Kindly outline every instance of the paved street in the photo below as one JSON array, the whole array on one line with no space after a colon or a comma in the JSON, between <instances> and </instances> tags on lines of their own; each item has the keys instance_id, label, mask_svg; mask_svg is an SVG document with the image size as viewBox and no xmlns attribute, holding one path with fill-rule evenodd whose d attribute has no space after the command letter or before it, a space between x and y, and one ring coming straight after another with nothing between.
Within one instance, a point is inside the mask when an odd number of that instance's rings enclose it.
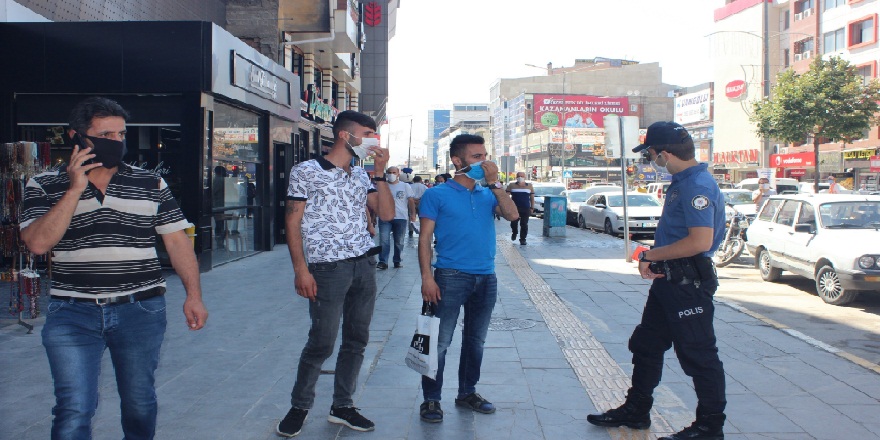
<instances>
[{"instance_id":1,"label":"paved street","mask_svg":"<svg viewBox=\"0 0 880 440\"><path fill-rule=\"evenodd\" d=\"M355 404L378 425L375 432L359 433L325 422L332 391L333 357L324 364L329 373L319 380L317 402L299 438L432 439L478 439L653 438L691 423L696 403L690 379L682 373L671 351L667 356L667 368L657 393L651 431L609 430L588 425L586 414L620 404L632 368L626 342L640 316L649 284L637 276L634 264L624 262L623 240L570 227L565 238L540 238L541 220L532 219L528 246L512 245L506 222L497 221L499 297L489 337L479 392L499 406L496 415L479 415L453 406L459 340L454 341L449 354L443 404L447 415L443 423L427 425L417 419L421 395L418 376L402 364L421 299L414 240L408 241L403 268L379 271L379 295ZM829 307L810 294L810 284L784 278L780 284L763 283L746 264L722 270L722 287L717 296L716 327L722 360L726 366L728 399L726 439L880 439L880 375L877 371L878 301L868 298L844 308ZM202 276L211 317L205 331L187 332L180 309L183 295L178 279L169 279L169 325L158 375L159 439L273 439L275 423L287 412L296 363L308 330L307 303L292 292L292 271L285 247L224 265ZM13 324L0 329L0 439L47 439L53 402L51 380L38 333L41 319L32 336ZM95 420L95 439L120 438L118 403L109 358L105 356L101 401ZM846 353L873 362L874 371L847 358ZM839 353L839 341L865 341ZM849 325L851 334L821 330ZM811 309L803 304L814 300L820 302Z\"/></svg>"}]
</instances>

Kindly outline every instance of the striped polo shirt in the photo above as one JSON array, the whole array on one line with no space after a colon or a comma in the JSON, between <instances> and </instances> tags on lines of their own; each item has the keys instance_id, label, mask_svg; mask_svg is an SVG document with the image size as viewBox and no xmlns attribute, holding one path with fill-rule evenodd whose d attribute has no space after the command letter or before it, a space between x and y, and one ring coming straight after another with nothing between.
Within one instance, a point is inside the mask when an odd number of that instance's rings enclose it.
<instances>
[{"instance_id":1,"label":"striped polo shirt","mask_svg":"<svg viewBox=\"0 0 880 440\"><path fill-rule=\"evenodd\" d=\"M184 217L163 179L152 172L120 163L117 173L112 177L104 195L90 183L81 196L69 226L61 240L53 247L51 295L104 298L125 295L165 285L156 251L156 234L167 234L193 226ZM40 174L30 179L26 185L21 226L23 230L44 214L61 199L69 187L70 179L65 169Z\"/></svg>"},{"instance_id":2,"label":"striped polo shirt","mask_svg":"<svg viewBox=\"0 0 880 440\"><path fill-rule=\"evenodd\" d=\"M533 189L532 185L527 183L523 186L518 185L514 182L509 184L506 191L511 194L511 198L518 208L523 209L527 209L531 208L531 194L533 193Z\"/></svg>"}]
</instances>

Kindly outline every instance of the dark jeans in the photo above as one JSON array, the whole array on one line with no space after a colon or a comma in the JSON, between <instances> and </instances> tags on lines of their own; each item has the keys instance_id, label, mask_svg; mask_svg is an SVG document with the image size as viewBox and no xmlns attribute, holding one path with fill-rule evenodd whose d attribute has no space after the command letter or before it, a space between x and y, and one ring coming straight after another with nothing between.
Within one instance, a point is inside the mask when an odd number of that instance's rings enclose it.
<instances>
[{"instance_id":1,"label":"dark jeans","mask_svg":"<svg viewBox=\"0 0 880 440\"><path fill-rule=\"evenodd\" d=\"M531 208L528 207L524 208L517 205L517 210L519 214L519 219L514 221L510 222L512 233L515 237L519 232L519 237L521 240L525 240L528 234L528 223L531 213Z\"/></svg>"},{"instance_id":2,"label":"dark jeans","mask_svg":"<svg viewBox=\"0 0 880 440\"><path fill-rule=\"evenodd\" d=\"M441 319L438 343L438 370L435 381L422 375L423 396L425 400L440 401L445 363L445 356L453 338L460 310L464 306L464 325L462 333L462 345L459 364L458 398L477 391L475 387L479 380L484 346L492 313L497 297L497 280L495 274L474 275L451 269L435 269L434 277L440 289L441 299L435 309L435 316Z\"/></svg>"},{"instance_id":3,"label":"dark jeans","mask_svg":"<svg viewBox=\"0 0 880 440\"><path fill-rule=\"evenodd\" d=\"M387 263L389 255L391 251L391 243L389 242L393 233L394 244L393 263L400 263L404 241L409 221L405 219L395 219L390 222L379 221L380 244L382 247L379 259L380 262Z\"/></svg>"},{"instance_id":4,"label":"dark jeans","mask_svg":"<svg viewBox=\"0 0 880 440\"><path fill-rule=\"evenodd\" d=\"M317 284L316 301L308 303L311 323L307 342L300 357L296 381L291 394L291 405L297 408L310 409L314 402L316 383L320 375L323 362L332 355L341 320L342 324L342 339L335 368L333 405L337 407L353 407L352 396L356 389L358 374L363 361L365 348L369 339L369 329L376 297L376 265L374 257L365 257L357 260L309 264L309 270Z\"/></svg>"},{"instance_id":5,"label":"dark jeans","mask_svg":"<svg viewBox=\"0 0 880 440\"><path fill-rule=\"evenodd\" d=\"M664 354L673 345L683 371L692 378L698 400L697 415L722 413L726 407L725 386L725 377L722 363L719 358L713 324L714 314L714 305L712 301L717 285L704 283L699 289L692 284L678 285L670 283L663 279L656 279L650 288L641 323L637 326L629 341L629 348L633 355L633 389L649 397L661 379Z\"/></svg>"},{"instance_id":6,"label":"dark jeans","mask_svg":"<svg viewBox=\"0 0 880 440\"><path fill-rule=\"evenodd\" d=\"M103 351L109 349L116 377L121 409L121 422L125 439L154 439L157 415L157 399L154 385L160 350L166 328L165 299L163 295L136 302L102 306L93 303L49 299L46 322L42 331L42 341L46 351L54 383L56 404L52 410L54 416L50 438L67 440L91 439L91 421L98 404L98 385Z\"/></svg>"}]
</instances>

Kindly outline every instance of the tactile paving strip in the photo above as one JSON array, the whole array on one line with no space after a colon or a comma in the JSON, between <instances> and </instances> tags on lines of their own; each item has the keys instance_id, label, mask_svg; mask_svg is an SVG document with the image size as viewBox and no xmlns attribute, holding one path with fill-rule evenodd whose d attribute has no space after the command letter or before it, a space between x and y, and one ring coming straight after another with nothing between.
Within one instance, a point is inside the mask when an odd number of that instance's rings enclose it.
<instances>
[{"instance_id":1,"label":"tactile paving strip","mask_svg":"<svg viewBox=\"0 0 880 440\"><path fill-rule=\"evenodd\" d=\"M630 379L600 343L592 335L590 330L581 320L576 317L543 279L533 271L525 259L511 245L499 244L499 248L513 271L520 280L540 314L559 343L566 358L596 408L601 412L619 406L625 399L626 392L629 387ZM607 428L612 439L656 439L658 434L662 435L673 432L670 425L653 409L651 430L634 430L626 428Z\"/></svg>"}]
</instances>

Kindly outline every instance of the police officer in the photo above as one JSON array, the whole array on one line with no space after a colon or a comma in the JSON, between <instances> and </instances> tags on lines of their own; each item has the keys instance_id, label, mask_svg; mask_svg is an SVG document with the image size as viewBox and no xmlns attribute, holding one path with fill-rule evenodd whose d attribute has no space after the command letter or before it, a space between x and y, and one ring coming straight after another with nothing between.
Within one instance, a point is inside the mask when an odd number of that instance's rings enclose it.
<instances>
[{"instance_id":1,"label":"police officer","mask_svg":"<svg viewBox=\"0 0 880 440\"><path fill-rule=\"evenodd\" d=\"M633 355L633 371L632 384L624 404L601 414L588 415L588 421L595 425L609 427L625 426L636 429L647 429L650 425L650 411L653 403L652 392L661 379L665 352L673 345L683 371L693 379L698 401L695 421L691 426L663 439L671 440L692 439L723 439L724 410L726 405L724 371L718 353L713 325L714 307L712 299L718 284L711 257L722 240L725 228L724 199L706 164L696 162L693 140L684 127L672 122L656 122L649 127L645 143L634 148L659 171L667 171L673 175L658 228L655 235L655 247L639 254L639 272L643 278L653 280L640 323L629 340L629 348Z\"/></svg>"}]
</instances>

